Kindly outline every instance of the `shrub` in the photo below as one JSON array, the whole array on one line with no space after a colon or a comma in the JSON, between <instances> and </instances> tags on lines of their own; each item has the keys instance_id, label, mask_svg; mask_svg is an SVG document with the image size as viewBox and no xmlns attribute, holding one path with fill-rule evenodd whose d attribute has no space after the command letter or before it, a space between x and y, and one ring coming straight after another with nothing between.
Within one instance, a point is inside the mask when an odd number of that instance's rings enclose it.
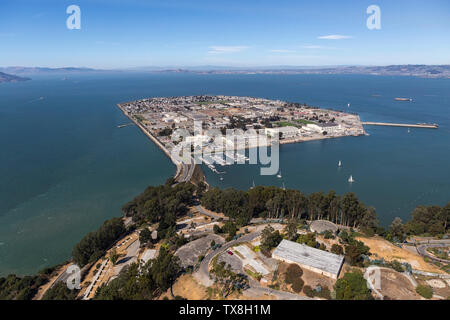
<instances>
[{"instance_id":1,"label":"shrub","mask_svg":"<svg viewBox=\"0 0 450 320\"><path fill-rule=\"evenodd\" d=\"M290 264L287 269L286 272L285 279L287 283L290 283L292 284L296 281L294 280L300 279L303 274L303 270L296 264Z\"/></svg>"},{"instance_id":2,"label":"shrub","mask_svg":"<svg viewBox=\"0 0 450 320\"><path fill-rule=\"evenodd\" d=\"M307 296L312 298L313 297L315 296L315 292L314 291L310 286L307 285L303 287L303 291Z\"/></svg>"},{"instance_id":3,"label":"shrub","mask_svg":"<svg viewBox=\"0 0 450 320\"><path fill-rule=\"evenodd\" d=\"M296 292L298 293L301 292L304 285L304 281L300 278L296 278L292 284L292 289Z\"/></svg>"},{"instance_id":4,"label":"shrub","mask_svg":"<svg viewBox=\"0 0 450 320\"><path fill-rule=\"evenodd\" d=\"M433 294L433 291L431 287L426 285L418 285L416 288L416 292L423 297L427 299L428 299L432 298Z\"/></svg>"}]
</instances>

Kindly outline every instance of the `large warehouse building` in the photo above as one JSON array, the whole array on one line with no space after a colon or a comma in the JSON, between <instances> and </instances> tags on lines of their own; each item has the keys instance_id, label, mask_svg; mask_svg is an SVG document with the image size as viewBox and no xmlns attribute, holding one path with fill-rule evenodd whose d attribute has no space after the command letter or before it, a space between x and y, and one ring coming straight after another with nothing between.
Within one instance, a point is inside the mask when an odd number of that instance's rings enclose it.
<instances>
[{"instance_id":1,"label":"large warehouse building","mask_svg":"<svg viewBox=\"0 0 450 320\"><path fill-rule=\"evenodd\" d=\"M289 263L295 263L304 268L323 275L336 279L338 278L343 262L344 256L334 254L326 251L313 248L303 244L299 244L288 240L282 240L271 256L274 258Z\"/></svg>"}]
</instances>

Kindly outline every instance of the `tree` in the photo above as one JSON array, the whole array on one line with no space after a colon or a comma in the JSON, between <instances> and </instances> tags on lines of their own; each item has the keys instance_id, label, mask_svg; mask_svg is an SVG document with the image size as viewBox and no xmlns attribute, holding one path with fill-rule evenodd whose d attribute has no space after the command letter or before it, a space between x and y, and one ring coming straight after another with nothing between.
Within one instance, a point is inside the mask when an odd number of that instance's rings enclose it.
<instances>
[{"instance_id":1,"label":"tree","mask_svg":"<svg viewBox=\"0 0 450 320\"><path fill-rule=\"evenodd\" d=\"M110 256L110 260L112 264L112 265L116 265L117 261L118 261L119 255L114 247L111 251Z\"/></svg>"},{"instance_id":2,"label":"tree","mask_svg":"<svg viewBox=\"0 0 450 320\"><path fill-rule=\"evenodd\" d=\"M343 278L337 280L334 287L336 294L336 299L341 300L372 300L373 298L368 288L367 283L363 276L362 272L358 270L354 270L356 271L345 273Z\"/></svg>"},{"instance_id":3,"label":"tree","mask_svg":"<svg viewBox=\"0 0 450 320\"><path fill-rule=\"evenodd\" d=\"M286 272L285 277L285 281L288 283L293 284L296 279L300 279L301 278L303 274L303 269L302 271L301 267L296 264L290 264L287 269Z\"/></svg>"},{"instance_id":4,"label":"tree","mask_svg":"<svg viewBox=\"0 0 450 320\"><path fill-rule=\"evenodd\" d=\"M292 284L292 289L296 292L298 293L301 292L304 285L304 281L300 278L296 278Z\"/></svg>"},{"instance_id":5,"label":"tree","mask_svg":"<svg viewBox=\"0 0 450 320\"><path fill-rule=\"evenodd\" d=\"M289 240L294 241L296 240L298 236L297 231L298 225L299 223L297 218L291 218L288 222L287 226L286 224L285 233L286 233Z\"/></svg>"},{"instance_id":6,"label":"tree","mask_svg":"<svg viewBox=\"0 0 450 320\"><path fill-rule=\"evenodd\" d=\"M430 286L424 285L418 285L416 288L416 292L423 297L427 299L431 299L433 295L433 290Z\"/></svg>"},{"instance_id":7,"label":"tree","mask_svg":"<svg viewBox=\"0 0 450 320\"><path fill-rule=\"evenodd\" d=\"M353 239L351 239L347 245L345 247L345 258L347 262L353 266L362 266L363 262L362 254L363 255L368 255L369 253L370 248L363 243L363 242Z\"/></svg>"},{"instance_id":8,"label":"tree","mask_svg":"<svg viewBox=\"0 0 450 320\"><path fill-rule=\"evenodd\" d=\"M60 281L51 288L46 291L42 299L43 300L75 300L79 292L80 291L75 289L71 290L69 289L64 281Z\"/></svg>"},{"instance_id":9,"label":"tree","mask_svg":"<svg viewBox=\"0 0 450 320\"><path fill-rule=\"evenodd\" d=\"M171 287L178 275L181 270L179 258L171 253L165 247L161 247L157 258L152 261L149 271L151 277L157 286L163 291L164 291Z\"/></svg>"},{"instance_id":10,"label":"tree","mask_svg":"<svg viewBox=\"0 0 450 320\"><path fill-rule=\"evenodd\" d=\"M331 252L338 255L342 255L344 252L343 247L337 244L333 244L331 248Z\"/></svg>"},{"instance_id":11,"label":"tree","mask_svg":"<svg viewBox=\"0 0 450 320\"><path fill-rule=\"evenodd\" d=\"M152 233L147 227L143 229L142 229L139 234L139 240L142 246L143 245L144 245L148 243L148 242L152 242Z\"/></svg>"},{"instance_id":12,"label":"tree","mask_svg":"<svg viewBox=\"0 0 450 320\"><path fill-rule=\"evenodd\" d=\"M282 240L282 237L278 230L275 231L273 227L269 225L262 231L261 238L261 249L262 249L267 252L278 245Z\"/></svg>"},{"instance_id":13,"label":"tree","mask_svg":"<svg viewBox=\"0 0 450 320\"><path fill-rule=\"evenodd\" d=\"M391 225L390 224L389 233L391 234L392 238L392 240L402 242L404 239L405 228L400 217L396 217L393 221Z\"/></svg>"},{"instance_id":14,"label":"tree","mask_svg":"<svg viewBox=\"0 0 450 320\"><path fill-rule=\"evenodd\" d=\"M236 273L231 270L231 266L222 261L223 262L218 263L216 262L210 272L215 275L215 281L222 289L222 296L226 298L230 294L235 291L239 291L248 287L248 280L246 276L241 274Z\"/></svg>"}]
</instances>

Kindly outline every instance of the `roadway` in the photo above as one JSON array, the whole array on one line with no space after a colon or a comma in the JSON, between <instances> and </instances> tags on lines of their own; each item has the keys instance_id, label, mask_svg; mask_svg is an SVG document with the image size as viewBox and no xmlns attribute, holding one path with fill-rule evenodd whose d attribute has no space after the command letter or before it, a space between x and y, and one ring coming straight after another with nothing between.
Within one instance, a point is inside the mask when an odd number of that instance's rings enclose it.
<instances>
[{"instance_id":1,"label":"roadway","mask_svg":"<svg viewBox=\"0 0 450 320\"><path fill-rule=\"evenodd\" d=\"M222 245L221 247L206 255L200 264L199 268L193 275L200 283L207 287L212 286L214 282L209 272L209 266L212 260L218 255L224 252L231 247L243 242L250 242L260 236L265 226L260 226L259 230L243 236L235 240L230 241ZM314 300L310 298L291 293L260 286L259 282L250 279L249 284L249 288L244 291L247 295L254 297L259 297L263 295L272 295L277 297L277 299L284 300Z\"/></svg>"}]
</instances>

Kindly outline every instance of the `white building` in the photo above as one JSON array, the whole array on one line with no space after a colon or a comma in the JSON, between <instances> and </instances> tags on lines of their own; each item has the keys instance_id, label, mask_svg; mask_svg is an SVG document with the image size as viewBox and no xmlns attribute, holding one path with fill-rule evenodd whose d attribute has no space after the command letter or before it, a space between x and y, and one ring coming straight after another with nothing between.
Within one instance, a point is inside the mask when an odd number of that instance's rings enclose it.
<instances>
[{"instance_id":1,"label":"white building","mask_svg":"<svg viewBox=\"0 0 450 320\"><path fill-rule=\"evenodd\" d=\"M277 135L282 134L282 138L290 138L298 136L299 132L299 129L295 127L291 126L285 126L287 127L271 128L266 128L265 131L266 134L272 137L274 137Z\"/></svg>"},{"instance_id":2,"label":"white building","mask_svg":"<svg viewBox=\"0 0 450 320\"><path fill-rule=\"evenodd\" d=\"M274 258L289 263L296 263L301 267L320 274L336 279L338 278L344 259L344 256L335 254L322 250L313 248L303 244L298 244L298 243L283 239L281 242L272 254L272 258Z\"/></svg>"}]
</instances>

